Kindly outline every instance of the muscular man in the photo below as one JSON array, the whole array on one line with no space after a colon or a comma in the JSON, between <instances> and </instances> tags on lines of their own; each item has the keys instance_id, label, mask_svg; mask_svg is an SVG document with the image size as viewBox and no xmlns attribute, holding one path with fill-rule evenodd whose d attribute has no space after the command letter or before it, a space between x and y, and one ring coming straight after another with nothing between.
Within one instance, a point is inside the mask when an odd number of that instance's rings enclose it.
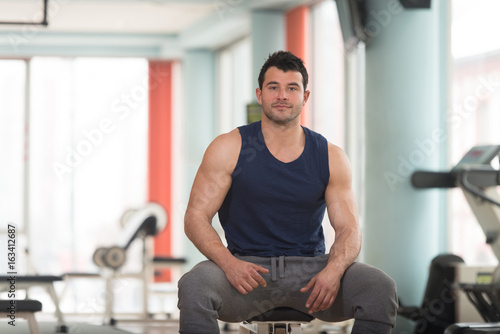
<instances>
[{"instance_id":1,"label":"muscular man","mask_svg":"<svg viewBox=\"0 0 500 334\"><path fill-rule=\"evenodd\" d=\"M261 69L256 96L262 108L262 120L239 128L218 137L208 146L194 181L185 217L185 231L190 240L209 259L198 264L179 280L180 333L219 333L217 319L229 322L239 322L276 307L292 307L326 321L338 321L355 318L353 333L361 334L378 333L390 333L395 321L397 304L396 289L393 280L378 269L355 261L360 251L361 239L357 207L351 186L351 169L345 153L322 136L300 125L300 114L311 93L307 89L308 75L301 59L288 52L281 51L271 54ZM326 255L322 225L325 209L335 234L334 244ZM217 212L224 231L227 248L210 223Z\"/></svg>"}]
</instances>

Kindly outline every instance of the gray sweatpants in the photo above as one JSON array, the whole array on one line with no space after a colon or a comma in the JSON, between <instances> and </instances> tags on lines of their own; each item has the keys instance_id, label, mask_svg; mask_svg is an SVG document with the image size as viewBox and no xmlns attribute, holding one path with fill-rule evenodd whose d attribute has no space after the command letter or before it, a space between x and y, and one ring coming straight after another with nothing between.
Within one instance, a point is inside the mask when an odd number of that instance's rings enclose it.
<instances>
[{"instance_id":1,"label":"gray sweatpants","mask_svg":"<svg viewBox=\"0 0 500 334\"><path fill-rule=\"evenodd\" d=\"M305 304L310 292L302 294L299 290L327 264L328 254L315 257L281 257L277 258L245 256L239 258L262 266L270 270L268 274L262 274L267 283L266 287L259 287L244 296L231 286L221 268L211 261L201 262L179 280L179 297L178 306L180 310L180 334L208 333L213 334L219 332L217 319L228 322L240 322L277 307L291 307L307 314ZM354 318L355 322L352 333L367 334L375 334L390 333L395 324L397 305L396 287L394 281L381 270L363 263L354 263L346 271L342 279L340 290L332 307L328 310L314 313L313 316L324 321L335 322Z\"/></svg>"}]
</instances>

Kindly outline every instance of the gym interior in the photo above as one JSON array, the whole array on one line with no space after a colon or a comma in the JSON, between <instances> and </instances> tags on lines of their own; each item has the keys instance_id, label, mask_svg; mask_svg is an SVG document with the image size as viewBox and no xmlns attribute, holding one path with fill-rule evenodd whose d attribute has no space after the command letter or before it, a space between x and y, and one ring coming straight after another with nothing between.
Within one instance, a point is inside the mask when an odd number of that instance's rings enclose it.
<instances>
[{"instance_id":1,"label":"gym interior","mask_svg":"<svg viewBox=\"0 0 500 334\"><path fill-rule=\"evenodd\" d=\"M229 0L0 0L0 275L1 333L118 333L165 334L178 333L177 280L204 257L184 235L183 218L193 180L207 146L217 136L249 122L260 113L255 94L259 69L269 53L286 49L303 59L309 72L311 97L301 114L301 124L321 134L345 151L350 161L363 234L362 249L358 260L380 268L396 281L400 306L394 333L494 333L500 318L499 280L495 272L500 254L500 200L498 196L500 137L500 76L499 1L492 0ZM349 333L352 322L328 324L314 320L285 328L252 324L220 324L222 333ZM335 235L325 227L326 242L331 244ZM223 234L216 216L212 225Z\"/></svg>"}]
</instances>

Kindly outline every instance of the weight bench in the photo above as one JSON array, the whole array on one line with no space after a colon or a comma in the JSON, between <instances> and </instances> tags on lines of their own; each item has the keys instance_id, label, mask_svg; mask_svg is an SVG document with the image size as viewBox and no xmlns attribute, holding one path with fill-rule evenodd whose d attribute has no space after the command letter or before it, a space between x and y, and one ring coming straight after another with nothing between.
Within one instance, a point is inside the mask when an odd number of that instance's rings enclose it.
<instances>
[{"instance_id":1,"label":"weight bench","mask_svg":"<svg viewBox=\"0 0 500 334\"><path fill-rule=\"evenodd\" d=\"M240 327L239 334L254 334L252 333L261 334L301 334L301 325L311 322L314 318L313 316L291 308L285 307L278 307L263 313L245 321Z\"/></svg>"},{"instance_id":2,"label":"weight bench","mask_svg":"<svg viewBox=\"0 0 500 334\"><path fill-rule=\"evenodd\" d=\"M67 333L67 327L65 324L62 312L61 312L59 304L59 299L56 293L54 286L54 282L58 281L62 281L62 276L40 275L33 275L19 276L15 275L15 286L17 290L27 290L32 287L38 286L46 289L54 304L56 309L55 314L57 318L57 333ZM0 278L0 291L8 291L10 286L9 278L12 276L5 276L1 275ZM23 300L19 300L20 304L24 305Z\"/></svg>"},{"instance_id":3,"label":"weight bench","mask_svg":"<svg viewBox=\"0 0 500 334\"><path fill-rule=\"evenodd\" d=\"M39 326L34 315L35 312L41 311L42 307L42 303L36 300L30 300L26 299L24 300L0 300L0 314L3 314L7 316L7 321L15 321L18 317L23 318L27 320L30 331L31 334L40 334Z\"/></svg>"},{"instance_id":4,"label":"weight bench","mask_svg":"<svg viewBox=\"0 0 500 334\"><path fill-rule=\"evenodd\" d=\"M113 280L118 276L119 270L125 263L127 258L127 252L131 244L136 240L142 241L142 255L143 267L141 272L129 275L120 273L120 277L135 277L142 280L143 290L142 298L143 310L143 317L146 319L151 318L148 310L149 284L153 279L155 267L170 268L176 266L180 266L186 263L185 258L157 257L151 257L151 239L164 229L167 225L168 218L165 209L159 204L153 202L149 202L139 209L126 211L122 217L121 221L124 226L124 231L118 243L109 247L100 247L96 249L93 255L93 262L101 269L101 276L106 280L106 294L105 317L104 323L108 323L114 325L116 321L113 311L114 296L113 291Z\"/></svg>"}]
</instances>

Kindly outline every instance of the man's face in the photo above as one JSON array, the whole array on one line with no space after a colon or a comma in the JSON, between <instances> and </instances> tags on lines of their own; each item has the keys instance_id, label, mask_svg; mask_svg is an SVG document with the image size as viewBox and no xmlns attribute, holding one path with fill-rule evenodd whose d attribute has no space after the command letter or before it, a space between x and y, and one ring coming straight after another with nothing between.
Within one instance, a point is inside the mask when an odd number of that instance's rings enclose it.
<instances>
[{"instance_id":1,"label":"man's face","mask_svg":"<svg viewBox=\"0 0 500 334\"><path fill-rule=\"evenodd\" d=\"M299 115L309 96L310 91L304 91L302 80L302 76L300 72L292 71L285 72L275 67L270 67L265 74L262 89L256 88L257 99L263 110L263 116L276 123L281 125L285 125L292 121L296 120Z\"/></svg>"}]
</instances>

